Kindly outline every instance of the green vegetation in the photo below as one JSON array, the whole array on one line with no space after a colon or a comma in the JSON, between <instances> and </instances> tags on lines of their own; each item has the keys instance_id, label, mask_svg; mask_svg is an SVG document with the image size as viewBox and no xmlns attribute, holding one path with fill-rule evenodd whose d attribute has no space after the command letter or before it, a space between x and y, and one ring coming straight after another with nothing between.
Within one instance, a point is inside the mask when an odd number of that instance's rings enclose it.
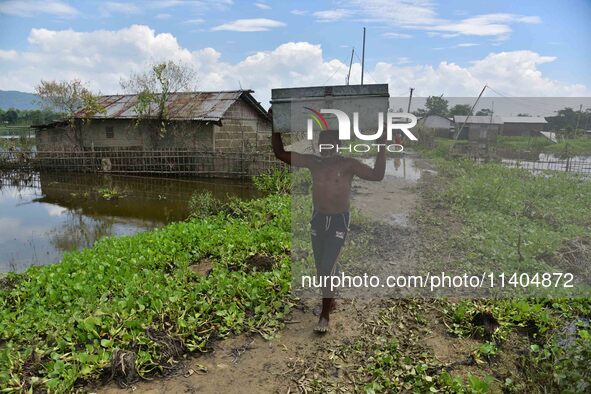
<instances>
[{"instance_id":1,"label":"green vegetation","mask_svg":"<svg viewBox=\"0 0 591 394\"><path fill-rule=\"evenodd\" d=\"M10 274L0 282L0 385L6 393L36 390L65 391L107 372L124 381L132 381L137 377L171 370L184 352L206 351L211 341L233 333L249 331L269 336L282 326L282 320L289 307L289 281L290 204L287 196L273 195L258 200L235 202L231 216L224 213L170 225L165 228L128 237L105 238L89 249L67 254L59 264L31 268L21 275ZM212 264L209 275L198 274L202 264Z\"/></svg>"},{"instance_id":2,"label":"green vegetation","mask_svg":"<svg viewBox=\"0 0 591 394\"><path fill-rule=\"evenodd\" d=\"M493 269L510 272L516 270L545 272L553 269L571 272L584 279L591 279L591 272L583 262L584 256L573 255L576 261L564 261L560 253L573 239L585 243L591 224L591 183L576 174L559 172L548 172L542 177L523 170L492 163L479 165L471 161L439 161L439 169L449 180L448 188L438 193L436 198L462 220L464 225L462 232L452 236L453 248L465 251L461 269L476 270Z\"/></svg>"},{"instance_id":3,"label":"green vegetation","mask_svg":"<svg viewBox=\"0 0 591 394\"><path fill-rule=\"evenodd\" d=\"M579 286L587 286L591 277L588 263L591 258L591 241L589 234L591 221L591 183L573 174L552 172L536 176L525 170L507 168L498 164L477 164L467 161L453 161L437 160L439 170L445 183L433 189L428 196L430 203L449 209L455 218L461 221L461 230L449 236L443 245L438 246L440 255L451 253L457 256L462 270L493 270L555 272L573 272L579 279ZM586 392L591 386L591 374L588 366L591 362L591 342L589 334L589 319L591 315L591 298L511 298L507 299L470 300L449 304L446 308L449 332L456 336L479 338L483 342L473 355L474 361L489 363L505 352L521 352L520 370L515 381L503 382L505 390L511 392ZM449 226L431 218L429 222L437 226Z\"/></svg>"},{"instance_id":4,"label":"green vegetation","mask_svg":"<svg viewBox=\"0 0 591 394\"><path fill-rule=\"evenodd\" d=\"M284 167L278 169L272 170L257 176L253 178L253 182L256 188L261 191L267 193L281 193L286 194L291 192L292 178L288 169Z\"/></svg>"},{"instance_id":5,"label":"green vegetation","mask_svg":"<svg viewBox=\"0 0 591 394\"><path fill-rule=\"evenodd\" d=\"M22 274L12 274L0 279L0 385L6 393L33 390L61 392L108 375L129 383L137 378L169 372L185 353L208 351L213 340L241 332L257 332L268 338L284 325L283 320L292 305L290 252L298 254L308 247L306 230L310 204L306 196L310 184L309 171L289 172L282 170L254 179L260 191L277 192L256 200L220 202L207 193L192 199L190 220L129 237L103 239L90 249L67 254L59 265L32 268ZM346 370L349 387L369 393L392 391L466 393L507 392L587 392L591 386L591 299L508 298L458 301L382 300L364 318L361 335L317 349L313 365L303 359L301 384L312 391L327 392L342 388L333 371ZM435 262L444 255L457 257L462 270L502 269L514 271L518 266L541 271L563 266L589 279L591 208L591 183L571 174L551 173L535 176L526 171L497 165L435 159L439 169L438 183L425 192L425 210L417 213L418 226L440 228L445 235L441 240L426 234L436 253L427 259ZM476 340L465 363L446 364L436 358L425 344L425 336L443 330L446 341ZM354 211L355 229L341 259L349 272L356 273L353 264L371 240L373 224ZM449 216L460 223L459 231L450 231ZM429 210L444 210L447 217L439 217ZM296 189L304 193L291 196L284 193ZM305 375L313 367L313 377Z\"/></svg>"},{"instance_id":6,"label":"green vegetation","mask_svg":"<svg viewBox=\"0 0 591 394\"><path fill-rule=\"evenodd\" d=\"M42 124L54 121L60 119L60 114L47 109L41 110L23 110L11 108L4 110L0 108L0 124L10 130L17 126L25 126ZM4 130L0 129L0 135L5 135L2 134Z\"/></svg>"},{"instance_id":7,"label":"green vegetation","mask_svg":"<svg viewBox=\"0 0 591 394\"><path fill-rule=\"evenodd\" d=\"M126 197L125 193L116 187L108 188L110 187L103 187L105 188L101 188L97 189L97 195L106 200L113 200Z\"/></svg>"}]
</instances>

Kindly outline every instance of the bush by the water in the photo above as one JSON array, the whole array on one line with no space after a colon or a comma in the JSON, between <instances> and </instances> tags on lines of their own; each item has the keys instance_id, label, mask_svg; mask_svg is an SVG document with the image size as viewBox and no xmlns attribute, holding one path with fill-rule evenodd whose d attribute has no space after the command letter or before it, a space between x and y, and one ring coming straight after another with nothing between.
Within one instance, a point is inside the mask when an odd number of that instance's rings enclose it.
<instances>
[{"instance_id":1,"label":"bush by the water","mask_svg":"<svg viewBox=\"0 0 591 394\"><path fill-rule=\"evenodd\" d=\"M286 168L277 168L253 177L253 182L258 191L266 193L280 193L287 194L291 192L292 179L289 170Z\"/></svg>"}]
</instances>

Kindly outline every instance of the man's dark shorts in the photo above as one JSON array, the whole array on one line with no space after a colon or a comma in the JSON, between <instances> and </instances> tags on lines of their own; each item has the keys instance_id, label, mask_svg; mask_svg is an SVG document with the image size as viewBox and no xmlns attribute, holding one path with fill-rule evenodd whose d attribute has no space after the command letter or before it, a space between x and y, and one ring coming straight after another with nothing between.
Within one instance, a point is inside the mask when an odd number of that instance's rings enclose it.
<instances>
[{"instance_id":1,"label":"man's dark shorts","mask_svg":"<svg viewBox=\"0 0 591 394\"><path fill-rule=\"evenodd\" d=\"M313 252L318 276L324 277L338 274L337 260L349 230L349 226L350 216L348 212L333 214L324 214L314 211L310 222L311 226L311 236Z\"/></svg>"}]
</instances>

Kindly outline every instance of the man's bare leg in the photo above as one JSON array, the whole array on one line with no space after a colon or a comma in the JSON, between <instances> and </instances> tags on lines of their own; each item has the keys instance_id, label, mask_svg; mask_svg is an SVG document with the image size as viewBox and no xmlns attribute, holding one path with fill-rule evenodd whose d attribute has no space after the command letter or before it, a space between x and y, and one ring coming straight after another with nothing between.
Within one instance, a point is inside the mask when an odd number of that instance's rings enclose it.
<instances>
[{"instance_id":1,"label":"man's bare leg","mask_svg":"<svg viewBox=\"0 0 591 394\"><path fill-rule=\"evenodd\" d=\"M322 301L314 307L312 311L314 316L320 316L322 312L323 305ZM331 313L335 311L337 306L337 302L335 298L332 298L332 304L329 311Z\"/></svg>"},{"instance_id":2,"label":"man's bare leg","mask_svg":"<svg viewBox=\"0 0 591 394\"><path fill-rule=\"evenodd\" d=\"M314 329L315 332L320 333L325 333L328 331L329 319L330 312L331 312L335 309L336 303L334 298L322 298L322 310L320 314L319 322Z\"/></svg>"}]
</instances>

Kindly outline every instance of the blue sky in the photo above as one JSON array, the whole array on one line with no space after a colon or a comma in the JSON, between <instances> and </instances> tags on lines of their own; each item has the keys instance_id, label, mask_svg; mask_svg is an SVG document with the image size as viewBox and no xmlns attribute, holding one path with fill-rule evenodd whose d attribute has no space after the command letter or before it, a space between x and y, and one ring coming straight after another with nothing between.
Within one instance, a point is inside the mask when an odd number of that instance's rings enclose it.
<instances>
[{"instance_id":1,"label":"blue sky","mask_svg":"<svg viewBox=\"0 0 591 394\"><path fill-rule=\"evenodd\" d=\"M39 78L52 79L79 77L104 92L117 91L118 80L127 73L139 70L160 56L175 57L193 65L201 77L198 88L231 88L238 84L258 90L300 84L343 84L352 46L356 49L355 63L360 63L362 28L367 27L366 82L390 82L392 94L406 94L409 85L416 85L419 94L477 95L480 84L489 83L506 95L588 95L591 88L591 54L589 40L591 36L591 0L543 1L434 1L420 0L246 1L230 0L118 2L47 0L0 2L0 89L32 90ZM309 68L290 56L295 53L311 59Z\"/></svg>"}]
</instances>

